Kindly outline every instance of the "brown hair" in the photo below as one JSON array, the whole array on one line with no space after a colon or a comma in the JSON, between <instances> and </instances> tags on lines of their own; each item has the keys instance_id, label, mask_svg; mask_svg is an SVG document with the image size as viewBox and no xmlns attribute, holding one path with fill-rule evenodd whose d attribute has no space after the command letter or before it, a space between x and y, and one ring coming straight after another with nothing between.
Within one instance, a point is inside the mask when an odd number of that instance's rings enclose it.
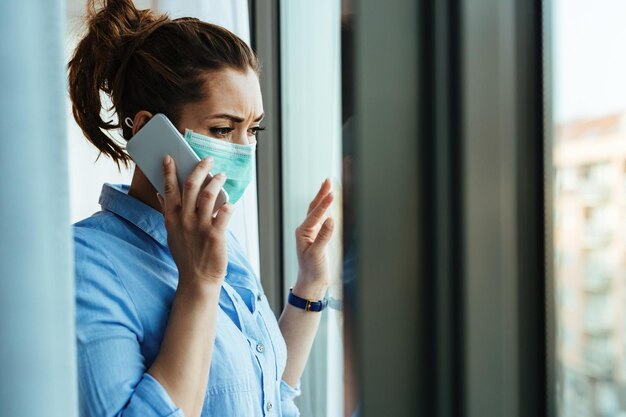
<instances>
[{"instance_id":1,"label":"brown hair","mask_svg":"<svg viewBox=\"0 0 626 417\"><path fill-rule=\"evenodd\" d=\"M224 28L192 18L170 19L167 15L136 9L131 0L105 0L97 2L103 6L97 10L96 0L89 0L87 8L88 14L88 32L79 43L69 63L69 92L72 103L73 116L88 140L99 149L100 153L111 157L118 165L123 164L127 167L130 159L123 145L114 140L109 131L121 128L123 137L128 140L133 132L122 122L127 117L133 117L140 110L164 114L177 125L182 105L203 99L202 86L206 72L227 68L245 71L251 68L258 73L259 65L255 55L245 42ZM101 115L103 104L102 92L110 97L113 111L117 114L117 122L111 120L105 121Z\"/></svg>"}]
</instances>

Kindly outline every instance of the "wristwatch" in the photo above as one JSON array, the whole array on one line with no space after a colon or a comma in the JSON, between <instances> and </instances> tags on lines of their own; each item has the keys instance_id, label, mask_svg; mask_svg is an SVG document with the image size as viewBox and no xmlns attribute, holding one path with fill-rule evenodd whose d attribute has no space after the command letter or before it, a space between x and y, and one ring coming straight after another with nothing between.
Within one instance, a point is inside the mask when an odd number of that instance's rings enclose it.
<instances>
[{"instance_id":1,"label":"wristwatch","mask_svg":"<svg viewBox=\"0 0 626 417\"><path fill-rule=\"evenodd\" d=\"M288 298L288 303L298 308L305 310L305 311L320 312L325 309L328 305L328 300L325 298L321 300L308 300L297 296L292 292L293 288L290 288L290 292Z\"/></svg>"}]
</instances>

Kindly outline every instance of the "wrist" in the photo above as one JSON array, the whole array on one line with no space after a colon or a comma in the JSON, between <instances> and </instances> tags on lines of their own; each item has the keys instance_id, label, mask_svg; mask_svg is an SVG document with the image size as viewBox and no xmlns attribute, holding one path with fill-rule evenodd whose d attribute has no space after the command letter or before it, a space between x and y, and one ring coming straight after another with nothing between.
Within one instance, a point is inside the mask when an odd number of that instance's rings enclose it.
<instances>
[{"instance_id":1,"label":"wrist","mask_svg":"<svg viewBox=\"0 0 626 417\"><path fill-rule=\"evenodd\" d=\"M176 292L177 295L187 298L202 299L218 298L221 291L221 282L196 279L198 280L180 280Z\"/></svg>"},{"instance_id":2,"label":"wrist","mask_svg":"<svg viewBox=\"0 0 626 417\"><path fill-rule=\"evenodd\" d=\"M328 284L316 283L308 283L298 279L294 285L292 290L293 294L301 298L314 301L323 299L325 295L328 288Z\"/></svg>"}]
</instances>

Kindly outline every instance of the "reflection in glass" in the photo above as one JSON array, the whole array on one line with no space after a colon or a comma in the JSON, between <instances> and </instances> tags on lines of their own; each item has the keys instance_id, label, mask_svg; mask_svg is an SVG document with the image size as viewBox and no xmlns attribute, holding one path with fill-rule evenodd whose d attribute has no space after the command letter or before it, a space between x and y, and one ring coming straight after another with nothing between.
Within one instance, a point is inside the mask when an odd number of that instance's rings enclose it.
<instances>
[{"instance_id":1,"label":"reflection in glass","mask_svg":"<svg viewBox=\"0 0 626 417\"><path fill-rule=\"evenodd\" d=\"M357 387L358 376L356 342L356 326L355 313L357 309L357 279L356 243L357 239L355 227L354 186L353 179L355 138L354 136L354 40L353 13L350 0L342 0L341 40L342 111L342 167L343 237L343 296L344 326L343 330L344 344L344 417L356 417L360 415Z\"/></svg>"}]
</instances>

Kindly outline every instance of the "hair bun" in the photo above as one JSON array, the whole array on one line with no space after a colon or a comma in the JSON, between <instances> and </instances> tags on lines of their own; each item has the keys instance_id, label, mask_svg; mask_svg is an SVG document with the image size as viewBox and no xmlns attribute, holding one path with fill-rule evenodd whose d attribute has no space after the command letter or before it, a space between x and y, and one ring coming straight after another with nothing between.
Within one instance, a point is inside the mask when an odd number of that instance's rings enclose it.
<instances>
[{"instance_id":1,"label":"hair bun","mask_svg":"<svg viewBox=\"0 0 626 417\"><path fill-rule=\"evenodd\" d=\"M150 10L140 10L136 8L131 0L89 0L87 7L88 15L88 36L92 35L94 39L92 53L99 57L104 61L108 61L112 65L109 82L114 82L115 75L120 67L155 29L170 19L164 14L159 15Z\"/></svg>"},{"instance_id":2,"label":"hair bun","mask_svg":"<svg viewBox=\"0 0 626 417\"><path fill-rule=\"evenodd\" d=\"M87 4L87 32L76 48L68 66L70 83L69 88L73 103L72 111L85 136L103 153L110 156L115 160L127 162L128 158L122 146L107 137L108 131L120 127L119 121L103 120L100 114L102 107L101 91L107 94L115 102L112 91L121 91L124 69L134 52L155 29L169 21L168 15L154 13L150 10L138 10L131 0L89 0Z\"/></svg>"}]
</instances>

